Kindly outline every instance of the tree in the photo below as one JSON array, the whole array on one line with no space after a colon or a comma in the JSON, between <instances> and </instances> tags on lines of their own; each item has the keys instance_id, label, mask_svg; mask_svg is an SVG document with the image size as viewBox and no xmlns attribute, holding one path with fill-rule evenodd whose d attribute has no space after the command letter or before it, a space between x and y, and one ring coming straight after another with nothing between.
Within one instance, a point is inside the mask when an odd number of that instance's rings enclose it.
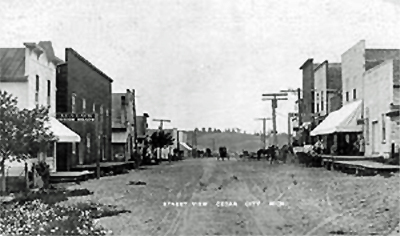
<instances>
[{"instance_id":1,"label":"tree","mask_svg":"<svg viewBox=\"0 0 400 236\"><path fill-rule=\"evenodd\" d=\"M206 128L202 128L201 132L205 133L206 132Z\"/></svg>"},{"instance_id":2,"label":"tree","mask_svg":"<svg viewBox=\"0 0 400 236\"><path fill-rule=\"evenodd\" d=\"M153 148L164 148L168 146L170 146L174 144L174 138L173 138L171 133L167 133L162 130L160 130L155 132L151 135L151 139L150 143Z\"/></svg>"},{"instance_id":3,"label":"tree","mask_svg":"<svg viewBox=\"0 0 400 236\"><path fill-rule=\"evenodd\" d=\"M50 127L45 125L49 121L48 112L48 108L43 106L30 110L27 109L19 110L17 106L17 99L5 91L0 91L0 170L2 174L1 191L5 192L6 187L5 174L5 161L16 161L20 162L29 158L35 157L39 151L45 151L50 142L56 141L54 134L50 131Z\"/></svg>"},{"instance_id":4,"label":"tree","mask_svg":"<svg viewBox=\"0 0 400 236\"><path fill-rule=\"evenodd\" d=\"M212 128L210 126L208 129L208 133L212 133Z\"/></svg>"}]
</instances>

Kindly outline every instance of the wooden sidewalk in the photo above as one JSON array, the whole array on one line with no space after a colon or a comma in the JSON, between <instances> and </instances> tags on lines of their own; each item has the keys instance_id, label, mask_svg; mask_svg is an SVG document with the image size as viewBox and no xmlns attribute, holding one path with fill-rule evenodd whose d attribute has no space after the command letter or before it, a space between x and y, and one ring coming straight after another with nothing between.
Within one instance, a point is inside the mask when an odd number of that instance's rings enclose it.
<instances>
[{"instance_id":1,"label":"wooden sidewalk","mask_svg":"<svg viewBox=\"0 0 400 236\"><path fill-rule=\"evenodd\" d=\"M352 156L339 156L321 155L322 160L322 164L326 169L331 170L354 170L356 175L371 174L376 174L384 172L386 173L391 172L396 172L400 171L400 165L390 165L381 163L376 161L380 157L374 157Z\"/></svg>"}]
</instances>

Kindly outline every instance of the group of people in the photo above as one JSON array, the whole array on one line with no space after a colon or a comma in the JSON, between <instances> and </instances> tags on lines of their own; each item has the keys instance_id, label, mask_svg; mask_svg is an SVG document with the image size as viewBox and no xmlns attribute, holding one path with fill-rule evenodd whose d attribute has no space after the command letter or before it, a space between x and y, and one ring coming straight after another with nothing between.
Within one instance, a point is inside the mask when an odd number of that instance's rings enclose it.
<instances>
[{"instance_id":1,"label":"group of people","mask_svg":"<svg viewBox=\"0 0 400 236\"><path fill-rule=\"evenodd\" d=\"M333 144L330 148L329 153L331 154L346 155L356 155L363 156L365 151L365 142L364 138L361 134L353 144L352 145L349 141L345 140L341 142L339 147L335 144ZM313 151L317 153L318 154L322 154L327 152L327 150L323 143L322 139L319 138L315 144L313 146Z\"/></svg>"}]
</instances>

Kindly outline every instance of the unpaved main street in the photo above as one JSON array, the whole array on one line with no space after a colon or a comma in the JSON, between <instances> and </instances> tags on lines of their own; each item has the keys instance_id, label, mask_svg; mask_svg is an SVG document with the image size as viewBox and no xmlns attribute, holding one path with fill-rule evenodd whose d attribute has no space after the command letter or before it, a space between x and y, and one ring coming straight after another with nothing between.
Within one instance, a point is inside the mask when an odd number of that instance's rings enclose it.
<instances>
[{"instance_id":1,"label":"unpaved main street","mask_svg":"<svg viewBox=\"0 0 400 236\"><path fill-rule=\"evenodd\" d=\"M208 159L193 159L156 166L151 166L146 169L132 171L128 174L87 181L78 186L94 191L94 195L74 198L68 201L74 202L87 200L116 205L132 212L102 219L98 223L111 230L117 235L267 235L333 235L337 234L368 235L387 235L399 222L399 176L389 178L377 177L357 177L343 173L313 168L305 168L293 165L271 165L265 161L243 161L235 159L221 161L212 158ZM131 185L130 181L142 181L147 185ZM283 202L282 207L269 203Z\"/></svg>"}]
</instances>

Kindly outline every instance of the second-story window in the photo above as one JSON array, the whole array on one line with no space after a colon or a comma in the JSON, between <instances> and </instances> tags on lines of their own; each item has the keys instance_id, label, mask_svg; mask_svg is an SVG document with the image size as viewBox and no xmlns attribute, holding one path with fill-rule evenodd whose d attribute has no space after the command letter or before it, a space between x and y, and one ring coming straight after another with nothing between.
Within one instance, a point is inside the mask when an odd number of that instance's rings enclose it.
<instances>
[{"instance_id":1,"label":"second-story window","mask_svg":"<svg viewBox=\"0 0 400 236\"><path fill-rule=\"evenodd\" d=\"M318 114L319 110L319 93L317 93L316 106L316 111Z\"/></svg>"},{"instance_id":2,"label":"second-story window","mask_svg":"<svg viewBox=\"0 0 400 236\"><path fill-rule=\"evenodd\" d=\"M93 103L92 110L93 113L96 113L96 105L97 104Z\"/></svg>"},{"instance_id":3,"label":"second-story window","mask_svg":"<svg viewBox=\"0 0 400 236\"><path fill-rule=\"evenodd\" d=\"M325 110L324 109L324 94L322 90L321 92L321 111Z\"/></svg>"},{"instance_id":4,"label":"second-story window","mask_svg":"<svg viewBox=\"0 0 400 236\"><path fill-rule=\"evenodd\" d=\"M47 105L50 106L51 106L51 82L49 79L47 82Z\"/></svg>"},{"instance_id":5,"label":"second-story window","mask_svg":"<svg viewBox=\"0 0 400 236\"><path fill-rule=\"evenodd\" d=\"M346 92L346 101L349 101L349 92Z\"/></svg>"},{"instance_id":6,"label":"second-story window","mask_svg":"<svg viewBox=\"0 0 400 236\"><path fill-rule=\"evenodd\" d=\"M86 113L86 101L83 97L82 102L82 112L85 113Z\"/></svg>"},{"instance_id":7,"label":"second-story window","mask_svg":"<svg viewBox=\"0 0 400 236\"><path fill-rule=\"evenodd\" d=\"M356 89L353 89L353 99L355 100L357 98L356 93Z\"/></svg>"},{"instance_id":8,"label":"second-story window","mask_svg":"<svg viewBox=\"0 0 400 236\"><path fill-rule=\"evenodd\" d=\"M39 77L40 76L36 75L36 79L35 94L35 105L38 106L39 106L39 90L40 86L39 81Z\"/></svg>"},{"instance_id":9,"label":"second-story window","mask_svg":"<svg viewBox=\"0 0 400 236\"><path fill-rule=\"evenodd\" d=\"M76 111L76 95L77 94L73 93L71 99L71 109L72 113L75 113Z\"/></svg>"},{"instance_id":10,"label":"second-story window","mask_svg":"<svg viewBox=\"0 0 400 236\"><path fill-rule=\"evenodd\" d=\"M386 115L384 114L382 114L382 143L385 143L386 141L386 128L385 119Z\"/></svg>"}]
</instances>

